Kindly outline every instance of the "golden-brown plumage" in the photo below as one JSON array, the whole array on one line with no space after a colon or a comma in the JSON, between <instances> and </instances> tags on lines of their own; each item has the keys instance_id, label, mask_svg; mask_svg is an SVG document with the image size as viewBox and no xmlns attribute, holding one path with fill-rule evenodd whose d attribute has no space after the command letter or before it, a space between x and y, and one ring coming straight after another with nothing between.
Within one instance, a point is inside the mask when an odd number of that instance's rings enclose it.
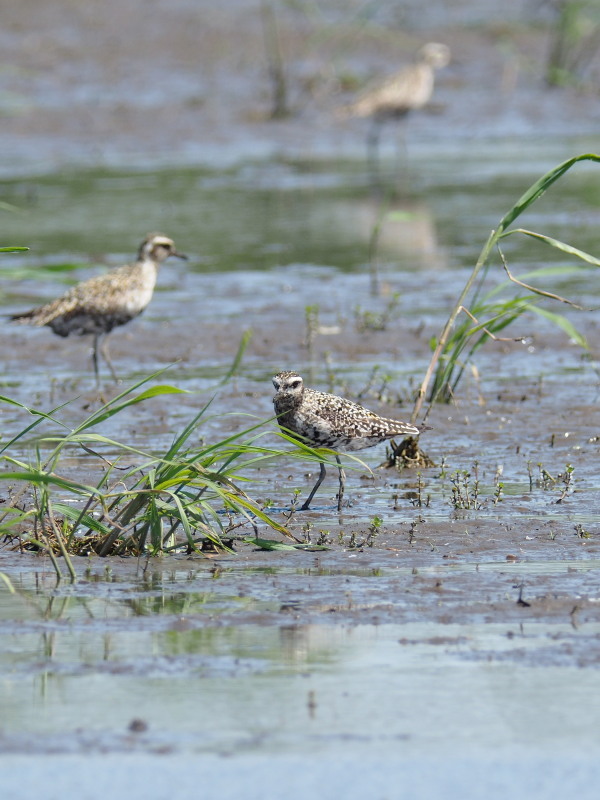
<instances>
[{"instance_id":1,"label":"golden-brown plumage","mask_svg":"<svg viewBox=\"0 0 600 800\"><path fill-rule=\"evenodd\" d=\"M173 241L164 235L154 233L148 235L140 246L137 259L134 263L120 267L76 285L59 298L45 305L11 316L11 320L41 326L48 326L59 336L66 337L72 335L94 335L93 361L95 373L98 380L98 345L100 336L109 333L114 327L125 324L142 312L151 300L156 282L159 265L170 256L186 258L183 254L177 252ZM105 347L101 351L113 375L116 379L113 367Z\"/></svg>"},{"instance_id":2,"label":"golden-brown plumage","mask_svg":"<svg viewBox=\"0 0 600 800\"><path fill-rule=\"evenodd\" d=\"M373 116L379 118L403 116L409 112L423 107L428 103L433 93L435 70L446 66L451 58L449 48L443 44L431 42L423 46L418 52L415 62L392 75L382 83L362 93L356 101L340 109L340 116L353 116L362 117Z\"/></svg>"}]
</instances>

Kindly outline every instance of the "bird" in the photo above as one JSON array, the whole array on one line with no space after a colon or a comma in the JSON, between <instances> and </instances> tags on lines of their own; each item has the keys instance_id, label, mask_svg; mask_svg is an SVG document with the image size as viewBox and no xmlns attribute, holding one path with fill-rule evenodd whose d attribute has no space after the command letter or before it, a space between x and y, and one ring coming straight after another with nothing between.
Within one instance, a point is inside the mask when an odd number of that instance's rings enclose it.
<instances>
[{"instance_id":1,"label":"bird","mask_svg":"<svg viewBox=\"0 0 600 800\"><path fill-rule=\"evenodd\" d=\"M436 42L429 42L420 48L413 63L390 76L381 83L370 89L365 90L355 101L338 109L337 117L371 117L374 123L369 134L369 148L376 148L381 124L387 119L404 117L410 112L423 108L429 101L433 93L436 70L445 67L450 61L450 50L447 45Z\"/></svg>"},{"instance_id":2,"label":"bird","mask_svg":"<svg viewBox=\"0 0 600 800\"><path fill-rule=\"evenodd\" d=\"M281 429L313 447L324 447L334 450L355 451L371 447L399 435L417 435L422 431L410 423L382 417L353 402L339 396L305 387L303 378L295 371L282 371L271 378L276 392L273 401L278 423ZM315 494L325 477L326 471L322 461L318 479L300 510L308 510ZM341 510L345 484L345 474L338 454L336 453L339 475L338 510Z\"/></svg>"},{"instance_id":3,"label":"bird","mask_svg":"<svg viewBox=\"0 0 600 800\"><path fill-rule=\"evenodd\" d=\"M435 71L446 66L450 60L450 50L445 44L430 42L421 47L417 53L414 63L401 69L373 88L365 91L353 102L341 108L339 112L347 116L364 117L374 116L387 117L401 117L412 111L420 109L428 103L433 93Z\"/></svg>"},{"instance_id":4,"label":"bird","mask_svg":"<svg viewBox=\"0 0 600 800\"><path fill-rule=\"evenodd\" d=\"M177 252L173 240L160 233L150 233L142 241L135 262L119 267L108 272L77 284L57 299L47 304L10 316L11 321L50 327L54 333L62 337L67 337L71 334L93 336L93 352L92 356L96 383L99 384L98 351L104 357L114 380L118 380L105 344L99 346L101 337L109 333L114 327L125 324L143 312L152 298L160 264L171 256L187 260L187 255Z\"/></svg>"}]
</instances>

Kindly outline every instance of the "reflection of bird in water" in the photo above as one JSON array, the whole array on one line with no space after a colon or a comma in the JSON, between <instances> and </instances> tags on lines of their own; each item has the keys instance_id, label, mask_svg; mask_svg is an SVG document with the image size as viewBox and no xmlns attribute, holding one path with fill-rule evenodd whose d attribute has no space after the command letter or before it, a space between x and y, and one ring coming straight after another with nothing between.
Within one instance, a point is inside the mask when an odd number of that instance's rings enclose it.
<instances>
[{"instance_id":1,"label":"reflection of bird in water","mask_svg":"<svg viewBox=\"0 0 600 800\"><path fill-rule=\"evenodd\" d=\"M277 374L272 380L276 391L273 402L279 425L313 447L324 447L335 450L355 451L371 447L399 435L419 435L420 429L406 422L383 418L355 403L335 395L304 387L302 378L295 372L285 371ZM307 510L326 473L325 466L321 461L319 478L300 510ZM345 483L345 476L339 456L335 454L339 472L338 510L341 509Z\"/></svg>"},{"instance_id":2,"label":"reflection of bird in water","mask_svg":"<svg viewBox=\"0 0 600 800\"><path fill-rule=\"evenodd\" d=\"M123 266L78 284L54 301L26 312L13 315L12 320L51 328L59 336L66 337L72 334L94 336L93 361L96 380L99 380L98 361L99 337L110 332L114 327L125 324L142 312L150 302L156 282L159 265L169 257L174 256L186 259L185 255L177 252L173 241L162 234L148 234L140 246L137 259L134 263ZM105 345L99 348L115 380L116 375Z\"/></svg>"},{"instance_id":3,"label":"reflection of bird in water","mask_svg":"<svg viewBox=\"0 0 600 800\"><path fill-rule=\"evenodd\" d=\"M377 148L381 124L387 119L403 117L412 111L423 108L430 101L434 88L435 70L445 67L450 62L450 50L445 44L430 42L421 47L418 52L414 63L402 69L375 87L364 92L352 103L339 109L340 117L372 117L373 124L369 137L369 148Z\"/></svg>"}]
</instances>

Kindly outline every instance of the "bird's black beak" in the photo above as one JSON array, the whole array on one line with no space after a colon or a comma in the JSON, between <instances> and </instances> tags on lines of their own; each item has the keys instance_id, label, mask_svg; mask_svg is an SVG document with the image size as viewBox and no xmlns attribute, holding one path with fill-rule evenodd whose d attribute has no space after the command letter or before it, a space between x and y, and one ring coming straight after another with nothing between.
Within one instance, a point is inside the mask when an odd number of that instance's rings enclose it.
<instances>
[{"instance_id":1,"label":"bird's black beak","mask_svg":"<svg viewBox=\"0 0 600 800\"><path fill-rule=\"evenodd\" d=\"M171 256L184 260L189 260L187 255L174 250L170 254Z\"/></svg>"}]
</instances>

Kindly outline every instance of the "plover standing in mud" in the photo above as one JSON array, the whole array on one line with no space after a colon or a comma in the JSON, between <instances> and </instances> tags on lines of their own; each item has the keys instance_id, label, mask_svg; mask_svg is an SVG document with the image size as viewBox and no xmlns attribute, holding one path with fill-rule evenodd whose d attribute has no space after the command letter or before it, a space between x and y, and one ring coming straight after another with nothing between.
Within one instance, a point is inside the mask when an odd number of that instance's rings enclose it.
<instances>
[{"instance_id":1,"label":"plover standing in mud","mask_svg":"<svg viewBox=\"0 0 600 800\"><path fill-rule=\"evenodd\" d=\"M404 117L410 112L423 108L429 101L433 93L436 70L444 67L450 62L450 50L445 44L430 42L419 49L414 63L403 68L373 88L365 91L353 102L338 109L337 115L341 118L348 117L372 117L373 123L369 136L369 147L372 151L377 149L381 124L387 119Z\"/></svg>"},{"instance_id":2,"label":"plover standing in mud","mask_svg":"<svg viewBox=\"0 0 600 800\"><path fill-rule=\"evenodd\" d=\"M301 376L292 371L282 371L272 378L276 392L273 401L280 427L290 432L313 447L324 447L334 450L355 451L371 447L399 435L419 435L420 429L409 423L381 417L356 403L335 395L305 387ZM319 476L301 510L307 510L326 473L325 466L321 461ZM339 457L336 453L339 476L338 511L341 507L345 484L345 475Z\"/></svg>"},{"instance_id":3,"label":"plover standing in mud","mask_svg":"<svg viewBox=\"0 0 600 800\"><path fill-rule=\"evenodd\" d=\"M400 117L410 112L424 107L430 101L434 88L435 70L445 67L450 62L450 50L445 44L430 42L421 47L413 64L405 67L389 77L379 85L362 93L355 101L339 109L340 116L373 117Z\"/></svg>"},{"instance_id":4,"label":"plover standing in mud","mask_svg":"<svg viewBox=\"0 0 600 800\"><path fill-rule=\"evenodd\" d=\"M156 282L159 265L171 256L186 259L185 255L177 252L173 240L161 234L151 233L146 236L139 249L136 261L80 283L52 302L23 313L12 315L11 320L41 326L48 326L59 336L66 337L72 334L93 336L93 362L96 381L99 382L98 349L102 354L115 381L117 378L105 344L99 347L100 337L110 332L114 327L125 324L141 313L151 300Z\"/></svg>"}]
</instances>

